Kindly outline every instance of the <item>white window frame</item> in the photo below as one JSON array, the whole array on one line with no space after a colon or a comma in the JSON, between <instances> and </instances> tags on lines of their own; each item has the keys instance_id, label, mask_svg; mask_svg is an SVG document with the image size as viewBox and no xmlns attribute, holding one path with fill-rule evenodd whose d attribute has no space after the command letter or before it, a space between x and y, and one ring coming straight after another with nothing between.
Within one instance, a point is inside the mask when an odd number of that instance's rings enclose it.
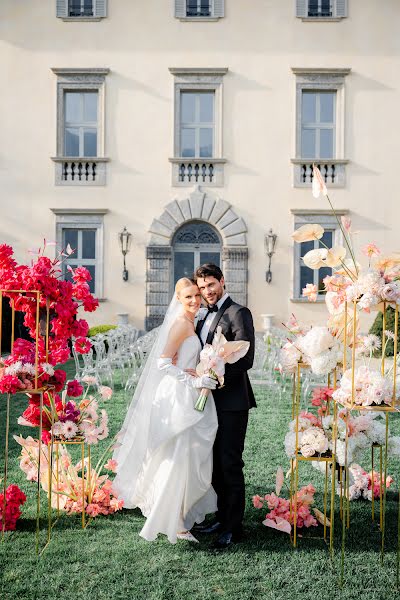
<instances>
[{"instance_id":1,"label":"white window frame","mask_svg":"<svg viewBox=\"0 0 400 600\"><path fill-rule=\"evenodd\" d=\"M301 105L303 101L304 94L310 92L317 94L332 93L334 94L334 106L333 119L332 123L321 123L321 121L310 122L304 123L303 120L302 110L301 109L300 138L300 148L302 145L303 131L307 129L315 131L316 135L316 152L314 156L310 157L312 159L316 158L329 159L337 157L336 156L336 102L337 96L336 91L330 90L324 90L320 89L316 90L310 90L302 89L301 96ZM333 130L333 151L331 157L327 157L321 156L320 143L321 129L329 129ZM316 111L316 116L320 116L320 95L317 96ZM302 155L301 158L305 158Z\"/></svg>"},{"instance_id":2,"label":"white window frame","mask_svg":"<svg viewBox=\"0 0 400 600\"><path fill-rule=\"evenodd\" d=\"M94 263L96 267L95 290L94 295L100 300L104 301L104 215L108 213L109 209L61 209L51 208L56 217L56 239L58 250L62 249L63 237L63 229L76 229L80 230L87 229L96 229L96 258ZM89 264L87 260L83 258L82 263Z\"/></svg>"},{"instance_id":3,"label":"white window frame","mask_svg":"<svg viewBox=\"0 0 400 600\"><path fill-rule=\"evenodd\" d=\"M57 153L52 159L56 164L56 185L105 185L106 181L106 163L109 159L105 155L105 80L106 76L109 72L109 68L52 68L53 73L57 76L57 137L56 141ZM97 119L97 157L65 157L65 92L79 92L92 91L96 91L98 96ZM86 159L96 162L97 178L94 183L76 181L74 182L64 182L62 176L62 166L63 162L75 159Z\"/></svg>"},{"instance_id":4,"label":"white window frame","mask_svg":"<svg viewBox=\"0 0 400 600\"><path fill-rule=\"evenodd\" d=\"M210 185L223 186L223 166L226 160L223 156L223 77L228 72L228 68L171 68L168 69L174 76L174 141L173 156L168 160L176 166L183 160L192 160L198 158L200 161L213 162L215 169L215 183ZM197 92L206 91L214 92L214 156L209 158L194 157L190 159L181 157L180 152L181 145L180 141L181 123L181 91ZM179 178L177 169L173 169L173 185L179 185Z\"/></svg>"},{"instance_id":5,"label":"white window frame","mask_svg":"<svg viewBox=\"0 0 400 600\"><path fill-rule=\"evenodd\" d=\"M182 155L182 129L195 129L195 149L199 150L197 154L195 152L194 158L200 157L200 131L201 128L205 128L212 129L212 145L214 150L215 144L215 92L213 92L213 116L214 118L212 122L201 122L196 120L189 122L179 122L180 129L179 136L179 154ZM198 90L181 90L180 95L179 103L181 106L182 96L183 94L188 93L198 94L195 101L195 115L200 113L200 94L205 92ZM216 152L212 152L211 159L213 156Z\"/></svg>"},{"instance_id":6,"label":"white window frame","mask_svg":"<svg viewBox=\"0 0 400 600\"><path fill-rule=\"evenodd\" d=\"M64 120L64 130L63 128L64 145L66 142L65 138L66 134L66 129L79 129L79 147L80 149L84 147L84 134L86 129L91 129L96 131L96 139L98 139L99 123L97 118L96 122L86 122L84 121L80 122L70 123ZM88 92L86 90L65 90L63 100L63 106L65 103L65 94L68 93L80 94L80 103L83 104L83 94ZM97 109L99 104L98 99L98 91L92 91L89 93L96 93L97 97ZM79 157L85 157L85 153L79 152ZM92 156L97 158L97 147L96 150L96 154ZM64 112L64 117L66 120L65 113L65 109ZM65 153L65 146L64 151Z\"/></svg>"},{"instance_id":7,"label":"white window frame","mask_svg":"<svg viewBox=\"0 0 400 600\"><path fill-rule=\"evenodd\" d=\"M315 211L311 209L292 209L291 212L294 216L294 231L303 225L316 223L320 225L327 231L333 231L333 238L332 236L333 245L343 245L343 238L341 230L335 216L328 210ZM291 302L300 303L307 303L309 299L302 297L300 282L300 265L301 259L300 255L301 247L300 243L293 242L293 282ZM348 215L349 211L345 209L335 211L339 219L341 216ZM317 298L318 303L325 301L325 294L319 294ZM317 280L317 269L314 273L314 281Z\"/></svg>"},{"instance_id":8,"label":"white window frame","mask_svg":"<svg viewBox=\"0 0 400 600\"><path fill-rule=\"evenodd\" d=\"M337 176L335 187L345 187L345 165L349 162L345 155L345 78L351 72L351 68L302 68L292 67L292 71L296 77L296 100L295 123L295 145L294 158L290 159L294 166L294 187L306 187L301 181L300 172L301 166L304 162L313 163L313 158L305 158L301 156L302 120L302 105L303 91L309 90L317 92L330 91L336 92L335 107L335 118L334 155L333 159L322 159L314 157L316 163L323 162L335 165Z\"/></svg>"}]
</instances>

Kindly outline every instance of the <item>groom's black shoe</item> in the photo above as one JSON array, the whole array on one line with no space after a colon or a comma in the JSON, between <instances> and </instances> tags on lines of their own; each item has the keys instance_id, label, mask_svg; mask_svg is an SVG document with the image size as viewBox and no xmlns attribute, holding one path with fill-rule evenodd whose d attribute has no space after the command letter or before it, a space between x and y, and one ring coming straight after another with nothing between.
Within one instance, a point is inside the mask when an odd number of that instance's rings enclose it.
<instances>
[{"instance_id":1,"label":"groom's black shoe","mask_svg":"<svg viewBox=\"0 0 400 600\"><path fill-rule=\"evenodd\" d=\"M242 537L242 533L224 532L217 539L213 544L213 548L220 550L226 549L232 547L236 543L241 541Z\"/></svg>"},{"instance_id":2,"label":"groom's black shoe","mask_svg":"<svg viewBox=\"0 0 400 600\"><path fill-rule=\"evenodd\" d=\"M193 527L193 531L197 533L204 534L209 534L216 533L220 531L221 531L222 527L221 523L218 521L212 521L211 523L205 524L198 524Z\"/></svg>"}]
</instances>

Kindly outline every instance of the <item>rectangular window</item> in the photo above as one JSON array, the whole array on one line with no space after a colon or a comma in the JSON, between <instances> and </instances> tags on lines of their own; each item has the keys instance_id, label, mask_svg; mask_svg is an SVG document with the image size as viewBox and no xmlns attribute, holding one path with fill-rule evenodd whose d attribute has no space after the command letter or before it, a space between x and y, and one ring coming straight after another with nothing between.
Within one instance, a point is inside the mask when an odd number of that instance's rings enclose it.
<instances>
[{"instance_id":1,"label":"rectangular window","mask_svg":"<svg viewBox=\"0 0 400 600\"><path fill-rule=\"evenodd\" d=\"M214 92L182 91L180 99L180 155L183 157L210 158L214 156Z\"/></svg>"},{"instance_id":2,"label":"rectangular window","mask_svg":"<svg viewBox=\"0 0 400 600\"><path fill-rule=\"evenodd\" d=\"M82 266L88 269L92 279L89 283L90 290L96 297L104 299L103 287L104 243L104 216L108 213L108 209L92 209L88 212L77 209L55 208L51 210L56 215L56 239L58 248L65 249L69 244L74 251L65 261L62 266L62 275L65 280L71 280L71 275L68 265L75 269Z\"/></svg>"},{"instance_id":3,"label":"rectangular window","mask_svg":"<svg viewBox=\"0 0 400 600\"><path fill-rule=\"evenodd\" d=\"M332 8L332 0L308 0L308 17L330 17L333 15Z\"/></svg>"},{"instance_id":4,"label":"rectangular window","mask_svg":"<svg viewBox=\"0 0 400 600\"><path fill-rule=\"evenodd\" d=\"M315 284L318 290L322 290L323 286L322 282L325 277L332 274L332 269L330 268L324 267L317 270L313 270L306 266L304 264L302 260L306 253L314 249L323 248L327 247L332 249L334 234L334 230L325 230L324 234L321 240L316 240L308 242L304 242L300 244L300 281L299 285L300 297L303 289L308 283ZM323 292L319 292L320 295Z\"/></svg>"},{"instance_id":5,"label":"rectangular window","mask_svg":"<svg viewBox=\"0 0 400 600\"><path fill-rule=\"evenodd\" d=\"M211 17L211 0L186 0L186 17Z\"/></svg>"},{"instance_id":6,"label":"rectangular window","mask_svg":"<svg viewBox=\"0 0 400 600\"><path fill-rule=\"evenodd\" d=\"M89 282L90 291L95 294L96 286L96 274L98 258L96 255L96 248L97 244L96 239L97 233L97 229L82 229L66 227L62 229L62 247L66 248L69 244L75 252L63 262L63 276L65 280L72 280L72 274L68 269L68 265L74 269L78 267L84 267L89 271L92 278Z\"/></svg>"},{"instance_id":7,"label":"rectangular window","mask_svg":"<svg viewBox=\"0 0 400 600\"><path fill-rule=\"evenodd\" d=\"M323 91L303 90L301 104L301 158L306 159L311 159L318 158L329 159L335 157L335 125L336 95L336 91Z\"/></svg>"},{"instance_id":8,"label":"rectangular window","mask_svg":"<svg viewBox=\"0 0 400 600\"><path fill-rule=\"evenodd\" d=\"M76 157L97 157L97 151L98 111L98 93L94 91L88 92L80 92L66 91L64 95L64 112L65 122L64 138L65 144L64 155L67 157L71 156Z\"/></svg>"},{"instance_id":9,"label":"rectangular window","mask_svg":"<svg viewBox=\"0 0 400 600\"><path fill-rule=\"evenodd\" d=\"M319 292L318 297L322 302L324 295L322 282L325 277L332 274L332 268L327 267L323 267L317 270L311 269L304 264L303 257L311 250L322 248L331 248L338 245L343 245L342 235L339 227L336 218L330 214L312 214L309 210L294 209L295 221L294 228L296 229L305 224L317 223L324 228L324 233L322 239L299 243L294 243L293 249L294 253L294 271L293 294L293 300L308 301L302 297L302 291L308 283L316 285ZM338 211L339 220L342 215L348 214L348 211Z\"/></svg>"},{"instance_id":10,"label":"rectangular window","mask_svg":"<svg viewBox=\"0 0 400 600\"><path fill-rule=\"evenodd\" d=\"M93 0L68 0L68 17L94 17L93 4Z\"/></svg>"}]
</instances>

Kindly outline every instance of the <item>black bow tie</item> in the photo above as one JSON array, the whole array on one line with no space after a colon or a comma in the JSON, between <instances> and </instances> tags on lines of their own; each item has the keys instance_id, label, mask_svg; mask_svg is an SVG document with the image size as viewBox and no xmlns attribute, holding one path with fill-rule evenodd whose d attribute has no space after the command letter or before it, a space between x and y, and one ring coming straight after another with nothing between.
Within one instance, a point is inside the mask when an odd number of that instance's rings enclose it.
<instances>
[{"instance_id":1,"label":"black bow tie","mask_svg":"<svg viewBox=\"0 0 400 600\"><path fill-rule=\"evenodd\" d=\"M218 311L218 307L217 304L213 304L215 305L209 305L208 307L208 311L209 313L216 312Z\"/></svg>"}]
</instances>

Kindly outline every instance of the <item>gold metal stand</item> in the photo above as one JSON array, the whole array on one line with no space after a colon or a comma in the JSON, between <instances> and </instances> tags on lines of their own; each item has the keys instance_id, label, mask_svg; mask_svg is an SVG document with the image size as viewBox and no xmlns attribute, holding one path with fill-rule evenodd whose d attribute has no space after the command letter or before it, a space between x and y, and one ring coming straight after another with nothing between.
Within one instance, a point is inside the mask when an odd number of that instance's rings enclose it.
<instances>
[{"instance_id":1,"label":"gold metal stand","mask_svg":"<svg viewBox=\"0 0 400 600\"><path fill-rule=\"evenodd\" d=\"M324 498L324 502L323 537L317 539L323 539L327 544L328 509L329 469L330 464L332 479L330 495L330 523L329 546L331 555L333 555L333 537L334 515L335 491L335 450L328 456L320 456L304 457L299 451L299 420L301 385L301 370L309 368L307 365L298 362L296 375L294 379L295 383L293 387L292 408L292 417L296 420L295 431L295 458L291 458L290 497L290 518L293 514L293 535L291 536L293 547L297 547L298 542L297 527L297 504L296 500L298 491L299 465L303 462L325 462ZM334 376L336 381L336 373ZM334 420L334 428L336 422ZM333 438L335 440L336 434Z\"/></svg>"},{"instance_id":2,"label":"gold metal stand","mask_svg":"<svg viewBox=\"0 0 400 600\"><path fill-rule=\"evenodd\" d=\"M354 411L362 412L371 411L384 413L385 423L385 444L373 444L371 449L372 477L374 469L374 449L379 447L379 508L379 528L381 533L380 556L381 564L384 560L385 543L386 509L386 484L388 459L389 414L396 412L400 409L396 393L397 358L398 316L399 306L395 306L394 349L393 376L393 392L390 404L364 406L355 404L355 376L356 366L355 347L357 316L357 301L353 301L352 345L351 358L351 380L352 388L350 401L342 405L346 412L345 463L344 471L345 489L344 498L342 494L343 484L343 473L340 468L339 477L341 494L340 503L340 512L342 520L342 541L340 579L340 585L343 586L344 578L346 531L350 525L350 500L349 496L350 478L348 459L348 423L350 414ZM383 302L382 342L381 373L385 376L385 362L386 318L385 314L387 302ZM399 496L398 527L398 545L396 557L396 582L399 587L400 571L400 494ZM343 370L346 370L347 346L347 331L348 307L346 301L345 310L344 345ZM373 524L375 519L375 502L372 480L372 501L371 514Z\"/></svg>"}]
</instances>

